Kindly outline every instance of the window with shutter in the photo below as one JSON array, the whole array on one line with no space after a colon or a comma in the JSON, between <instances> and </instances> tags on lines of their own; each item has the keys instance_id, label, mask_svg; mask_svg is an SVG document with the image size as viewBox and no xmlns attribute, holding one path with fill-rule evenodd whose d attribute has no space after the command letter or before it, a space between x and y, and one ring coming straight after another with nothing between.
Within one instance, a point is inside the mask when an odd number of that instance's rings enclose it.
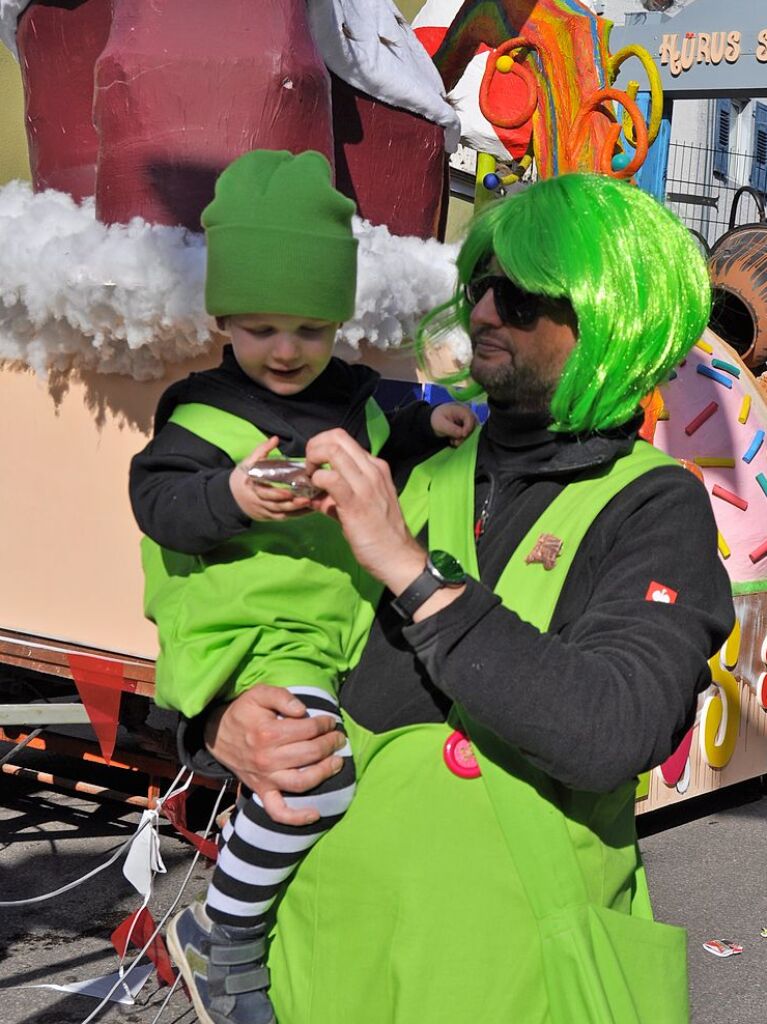
<instances>
[{"instance_id":1,"label":"window with shutter","mask_svg":"<svg viewBox=\"0 0 767 1024\"><path fill-rule=\"evenodd\" d=\"M732 119L732 105L730 99L718 99L716 103L714 143L713 172L715 176L727 179L729 167L730 134Z\"/></svg>"},{"instance_id":2,"label":"window with shutter","mask_svg":"<svg viewBox=\"0 0 767 1024\"><path fill-rule=\"evenodd\" d=\"M750 177L750 185L761 192L767 192L767 105L757 102L755 106L754 116L755 120L752 165Z\"/></svg>"}]
</instances>

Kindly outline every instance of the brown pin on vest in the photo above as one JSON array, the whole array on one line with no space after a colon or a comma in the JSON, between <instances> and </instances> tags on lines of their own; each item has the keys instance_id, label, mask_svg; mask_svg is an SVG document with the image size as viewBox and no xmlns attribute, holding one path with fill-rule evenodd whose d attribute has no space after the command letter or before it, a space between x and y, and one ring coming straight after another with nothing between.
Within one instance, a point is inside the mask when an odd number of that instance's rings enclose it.
<instances>
[{"instance_id":1,"label":"brown pin on vest","mask_svg":"<svg viewBox=\"0 0 767 1024\"><path fill-rule=\"evenodd\" d=\"M563 543L561 539L551 534L543 533L538 538L531 552L525 557L525 564L531 564L538 563L542 564L545 570L550 571L555 567L556 560L561 552Z\"/></svg>"}]
</instances>

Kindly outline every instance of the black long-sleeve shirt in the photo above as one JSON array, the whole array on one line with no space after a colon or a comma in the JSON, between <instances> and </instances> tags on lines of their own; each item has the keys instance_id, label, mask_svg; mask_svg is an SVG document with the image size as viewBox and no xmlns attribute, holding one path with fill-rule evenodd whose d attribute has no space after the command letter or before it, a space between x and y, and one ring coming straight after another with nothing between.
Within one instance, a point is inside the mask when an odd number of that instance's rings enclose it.
<instances>
[{"instance_id":1,"label":"black long-sleeve shirt","mask_svg":"<svg viewBox=\"0 0 767 1024\"><path fill-rule=\"evenodd\" d=\"M565 582L548 631L543 634L502 605L492 590L517 545L566 483L589 469L604 466L631 447L637 424L609 435L581 440L553 435L494 408L480 442L475 491L476 518L485 520L477 548L481 582L471 582L462 596L439 613L403 629L384 596L362 661L341 690L341 703L357 722L376 733L414 722L444 721L453 700L559 782L574 788L606 792L667 758L693 721L697 694L711 683L707 662L732 630L734 614L728 577L718 558L716 527L707 494L693 475L675 466L654 469L629 485L607 505L585 536ZM679 593L674 605L646 599L653 581Z\"/></svg>"},{"instance_id":2,"label":"black long-sleeve shirt","mask_svg":"<svg viewBox=\"0 0 767 1024\"><path fill-rule=\"evenodd\" d=\"M251 527L253 521L238 507L228 484L234 463L224 451L169 420L177 405L200 401L238 416L256 425L266 436L279 436L281 452L287 457L304 457L307 440L321 431L341 426L364 447L368 448L365 406L375 390L380 375L362 364L350 365L335 357L311 385L292 397L279 396L251 380L240 368L230 346L226 346L220 367L192 375L170 386L160 399L156 413L153 439L131 462L129 495L140 530L164 548L188 554L202 554ZM413 402L389 416L390 436L380 455L396 467L416 458L423 458L446 443L437 439L430 427L431 408L424 402Z\"/></svg>"},{"instance_id":3,"label":"black long-sleeve shirt","mask_svg":"<svg viewBox=\"0 0 767 1024\"><path fill-rule=\"evenodd\" d=\"M461 598L427 620L403 628L384 593L363 658L341 688L341 704L359 724L377 733L413 723L445 721L454 701L554 778L569 787L607 792L668 757L694 718L697 694L711 682L707 661L728 637L734 618L729 581L717 555L715 522L705 490L692 474L672 466L652 470L622 490L599 515L582 542L561 593L548 631L542 634L503 606L492 590L515 548L562 488L582 473L605 467L631 447L637 426L584 439L558 435L495 406L480 439L475 487L476 518L485 524L477 546L481 582L470 582ZM181 728L181 745L188 762L203 771L210 762L201 746L199 720ZM646 599L653 581L677 591L676 603L666 604Z\"/></svg>"}]
</instances>

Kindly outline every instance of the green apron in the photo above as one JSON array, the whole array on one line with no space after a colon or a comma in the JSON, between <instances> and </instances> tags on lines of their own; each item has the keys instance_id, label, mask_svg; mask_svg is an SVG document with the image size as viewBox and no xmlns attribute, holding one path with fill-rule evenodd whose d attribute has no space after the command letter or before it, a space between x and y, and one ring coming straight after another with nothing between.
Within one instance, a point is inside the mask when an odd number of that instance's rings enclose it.
<instances>
[{"instance_id":1,"label":"green apron","mask_svg":"<svg viewBox=\"0 0 767 1024\"><path fill-rule=\"evenodd\" d=\"M144 613L157 624L160 650L156 668L156 703L194 717L214 699L229 700L258 683L315 686L337 694L339 679L359 657L382 587L359 568L337 523L323 514L313 513L293 519L255 522L250 529L199 557L168 551L145 537L142 541L142 560L145 576ZM255 425L235 415L202 403L178 405L169 419L224 451L237 464L268 438ZM372 452L378 453L389 434L388 421L372 398L366 405L367 430ZM270 456L283 457L275 449Z\"/></svg>"},{"instance_id":2,"label":"green apron","mask_svg":"<svg viewBox=\"0 0 767 1024\"><path fill-rule=\"evenodd\" d=\"M448 724L418 724L375 735L346 717L359 780L356 796L345 817L309 854L290 883L279 910L270 957L272 997L280 1024L336 1024L339 1020L380 1024L581 1024L681 1024L688 1019L684 930L654 923L636 842L631 782L610 794L575 792L554 781L468 719L463 726L472 738L482 775L471 780L453 775L443 760L443 744L463 716L456 710ZM565 487L520 545L495 588L505 604L542 631L547 628L571 562L589 526L612 497L640 474L672 460L639 441L630 453L603 472ZM430 546L451 551L475 577L478 573L472 531L476 435L454 453L442 453L417 469L402 499L410 527L416 532L428 516ZM551 572L523 560L544 531L563 540L562 554Z\"/></svg>"}]
</instances>

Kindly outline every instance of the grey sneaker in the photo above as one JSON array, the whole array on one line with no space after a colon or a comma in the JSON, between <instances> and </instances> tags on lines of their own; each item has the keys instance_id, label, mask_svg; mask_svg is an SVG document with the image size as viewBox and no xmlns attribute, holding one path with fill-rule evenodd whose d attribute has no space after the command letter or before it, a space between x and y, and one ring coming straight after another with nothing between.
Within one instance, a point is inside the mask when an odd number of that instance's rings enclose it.
<instances>
[{"instance_id":1,"label":"grey sneaker","mask_svg":"<svg viewBox=\"0 0 767 1024\"><path fill-rule=\"evenodd\" d=\"M199 1021L203 1024L277 1024L268 995L269 975L265 964L265 929L245 929L225 927L211 922L200 903L196 903L175 916L168 927L167 938L169 949L188 987Z\"/></svg>"}]
</instances>

